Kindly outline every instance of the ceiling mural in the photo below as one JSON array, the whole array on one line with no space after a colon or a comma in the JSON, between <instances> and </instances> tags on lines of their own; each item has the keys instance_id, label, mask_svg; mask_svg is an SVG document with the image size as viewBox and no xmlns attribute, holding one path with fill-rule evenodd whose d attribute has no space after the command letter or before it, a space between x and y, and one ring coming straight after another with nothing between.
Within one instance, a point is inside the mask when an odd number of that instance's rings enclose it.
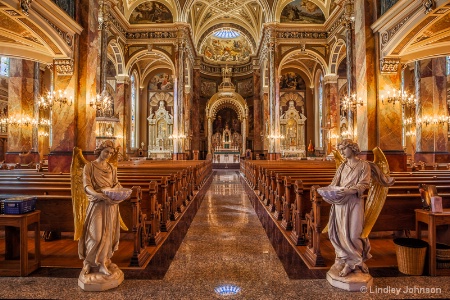
<instances>
[{"instance_id":1,"label":"ceiling mural","mask_svg":"<svg viewBox=\"0 0 450 300\"><path fill-rule=\"evenodd\" d=\"M137 6L131 14L129 20L130 24L142 24L163 23L173 23L173 18L172 14L168 8L163 4L159 2L154 1L150 1L141 4Z\"/></svg>"},{"instance_id":2,"label":"ceiling mural","mask_svg":"<svg viewBox=\"0 0 450 300\"><path fill-rule=\"evenodd\" d=\"M316 4L311 1L305 0L296 0L290 3L285 6L281 13L280 22L285 23L310 24L323 24L325 21L325 17L322 11Z\"/></svg>"},{"instance_id":3,"label":"ceiling mural","mask_svg":"<svg viewBox=\"0 0 450 300\"><path fill-rule=\"evenodd\" d=\"M210 62L220 63L221 62L232 63L243 63L248 62L252 53L251 47L247 40L237 31L229 29L223 29L225 30L220 30L208 36L200 47L200 53L204 55L205 59Z\"/></svg>"}]
</instances>

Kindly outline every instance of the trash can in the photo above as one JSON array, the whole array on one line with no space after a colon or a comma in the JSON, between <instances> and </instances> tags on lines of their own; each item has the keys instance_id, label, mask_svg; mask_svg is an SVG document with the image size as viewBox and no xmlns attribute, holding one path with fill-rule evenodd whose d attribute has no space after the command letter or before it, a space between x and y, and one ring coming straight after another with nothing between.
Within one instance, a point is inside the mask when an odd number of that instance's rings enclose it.
<instances>
[{"instance_id":1,"label":"trash can","mask_svg":"<svg viewBox=\"0 0 450 300\"><path fill-rule=\"evenodd\" d=\"M419 239L409 238L395 238L394 241L396 249L396 253L398 266L399 271L404 274L411 275L422 275L424 267L426 254L428 243L424 241Z\"/></svg>"}]
</instances>

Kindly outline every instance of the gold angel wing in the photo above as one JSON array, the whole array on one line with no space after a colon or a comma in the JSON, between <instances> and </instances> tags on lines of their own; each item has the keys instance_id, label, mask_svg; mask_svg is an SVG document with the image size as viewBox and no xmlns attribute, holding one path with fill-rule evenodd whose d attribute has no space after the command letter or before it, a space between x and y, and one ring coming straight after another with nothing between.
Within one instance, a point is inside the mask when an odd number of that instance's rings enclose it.
<instances>
[{"instance_id":1,"label":"gold angel wing","mask_svg":"<svg viewBox=\"0 0 450 300\"><path fill-rule=\"evenodd\" d=\"M335 150L332 151L332 152L334 156L336 165L336 169L338 169L341 164L345 161L345 159L340 152L341 151Z\"/></svg>"},{"instance_id":2,"label":"gold angel wing","mask_svg":"<svg viewBox=\"0 0 450 300\"><path fill-rule=\"evenodd\" d=\"M391 186L395 183L395 179L389 176L390 174L388 162L384 154L380 148L377 147L373 149L374 157L374 162L369 162L371 169L371 180L367 200L365 206L363 232L362 230L361 238L367 238L373 227L384 205L388 190L390 185Z\"/></svg>"},{"instance_id":3,"label":"gold angel wing","mask_svg":"<svg viewBox=\"0 0 450 300\"><path fill-rule=\"evenodd\" d=\"M335 159L336 169L337 170L341 164L345 162L345 159L340 152L341 151L335 150L332 151ZM327 233L328 231L328 222L327 224L322 231L322 233Z\"/></svg>"},{"instance_id":4,"label":"gold angel wing","mask_svg":"<svg viewBox=\"0 0 450 300\"><path fill-rule=\"evenodd\" d=\"M73 209L74 221L74 240L78 240L81 236L85 219L86 211L88 204L88 200L85 192L83 186L83 168L88 162L84 157L80 148L74 146L70 173L71 175L71 189Z\"/></svg>"},{"instance_id":5,"label":"gold angel wing","mask_svg":"<svg viewBox=\"0 0 450 300\"><path fill-rule=\"evenodd\" d=\"M114 166L113 167L117 169L119 160L121 155L119 149L120 151L120 146L121 145L117 146L113 155L108 159L108 163L109 163ZM129 230L120 215L120 210L119 213L120 226L123 230L127 231Z\"/></svg>"}]
</instances>

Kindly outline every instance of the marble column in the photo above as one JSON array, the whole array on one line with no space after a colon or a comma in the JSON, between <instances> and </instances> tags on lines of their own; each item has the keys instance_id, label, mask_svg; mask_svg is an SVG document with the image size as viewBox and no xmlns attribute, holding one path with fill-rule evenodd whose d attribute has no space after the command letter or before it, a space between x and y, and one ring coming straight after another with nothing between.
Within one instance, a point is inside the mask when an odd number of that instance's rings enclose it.
<instances>
[{"instance_id":1,"label":"marble column","mask_svg":"<svg viewBox=\"0 0 450 300\"><path fill-rule=\"evenodd\" d=\"M281 157L280 140L280 123L279 116L280 118L279 103L279 81L277 69L278 49L276 42L275 35L275 30L273 28L270 32L271 36L268 48L269 79L269 101L270 123L270 133L271 138L269 138L269 160L276 160Z\"/></svg>"},{"instance_id":2,"label":"marble column","mask_svg":"<svg viewBox=\"0 0 450 300\"><path fill-rule=\"evenodd\" d=\"M253 130L254 134L253 139L253 147L252 152L255 153L255 151L263 151L263 142L260 135L264 130L263 125L263 119L261 114L262 112L262 98L260 93L261 89L261 73L259 67L255 68L254 66L253 79L253 87L254 85L253 94L253 119L249 119L248 121L253 123Z\"/></svg>"},{"instance_id":3,"label":"marble column","mask_svg":"<svg viewBox=\"0 0 450 300\"><path fill-rule=\"evenodd\" d=\"M8 125L8 138L7 151L5 155L6 162L11 163L27 163L39 161L39 155L37 152L37 148L33 149L34 144L33 141L36 137L33 138L33 127L31 121L35 116L35 101L39 92L35 77L36 63L32 61L10 58L10 74L8 86L8 117L18 119L27 118L30 122L28 125L23 124L19 125ZM19 153L31 151L31 154L26 157L20 157Z\"/></svg>"},{"instance_id":4,"label":"marble column","mask_svg":"<svg viewBox=\"0 0 450 300\"><path fill-rule=\"evenodd\" d=\"M446 58L442 57L417 61L415 64L416 96L418 100L416 110L417 114L416 123L416 146L415 161L423 161L429 163L435 163L448 162L450 156L447 151L448 143L447 139L448 126L448 122L439 122L441 116L448 117L448 111L446 95L447 91L446 64Z\"/></svg>"},{"instance_id":5,"label":"marble column","mask_svg":"<svg viewBox=\"0 0 450 300\"><path fill-rule=\"evenodd\" d=\"M192 92L193 90L192 106L190 110L191 117L190 118L191 122L192 134L192 143L191 147L193 151L199 151L200 149L200 91L201 86L200 77L200 67L195 66L193 70L193 83Z\"/></svg>"},{"instance_id":6,"label":"marble column","mask_svg":"<svg viewBox=\"0 0 450 300\"><path fill-rule=\"evenodd\" d=\"M324 98L326 101L325 107L327 107L328 113L327 112L328 117L327 122L329 122L328 134L329 140L326 142L331 146L329 150L335 149L336 143L336 138L330 138L334 135L338 135L339 133L340 108L338 94L338 82L337 84L338 75L329 74L324 76Z\"/></svg>"},{"instance_id":7,"label":"marble column","mask_svg":"<svg viewBox=\"0 0 450 300\"><path fill-rule=\"evenodd\" d=\"M411 106L404 106L403 110L404 118L403 131L404 137L403 146L407 155L410 160L414 161L414 153L416 150L416 126L415 122L416 116L416 105ZM404 84L404 92L415 97L415 63L410 63L403 68L402 73Z\"/></svg>"},{"instance_id":8,"label":"marble column","mask_svg":"<svg viewBox=\"0 0 450 300\"><path fill-rule=\"evenodd\" d=\"M125 154L126 148L125 140L126 132L126 124L125 119L127 103L126 99L126 93L128 89L129 85L129 78L126 74L125 76L116 76L116 87L114 103L114 108L115 114L119 116L119 122L115 124L115 131L114 131L116 138L116 146L120 146L122 152L123 150Z\"/></svg>"},{"instance_id":9,"label":"marble column","mask_svg":"<svg viewBox=\"0 0 450 300\"><path fill-rule=\"evenodd\" d=\"M72 105L55 105L52 114L52 144L49 156L49 172L69 172L72 158L73 147L78 146L83 150L86 158L90 160L94 159L93 151L95 147L95 109L89 106L89 101L95 98L97 93L98 79L97 75L99 44L98 3L87 0L80 0L76 14L76 20L84 29L79 37L75 36L74 47L74 58L62 68L57 59L54 64L54 91L60 90L66 93L67 97L72 97L74 100ZM66 69L72 69L68 73Z\"/></svg>"},{"instance_id":10,"label":"marble column","mask_svg":"<svg viewBox=\"0 0 450 300\"><path fill-rule=\"evenodd\" d=\"M355 44L355 34L354 25L352 20L347 20L346 27L346 53L347 61L346 59L347 69L347 96L349 97L355 93L356 93L356 73L356 67ZM355 131L355 113L350 106L347 111L348 125L348 130L352 135L350 138L354 139Z\"/></svg>"},{"instance_id":11,"label":"marble column","mask_svg":"<svg viewBox=\"0 0 450 300\"><path fill-rule=\"evenodd\" d=\"M183 106L184 102L184 81L185 61L184 63L185 55L185 46L184 42L180 40L177 45L177 50L175 54L175 61L176 71L177 77L174 83L176 90L174 88L174 116L173 135L176 137L184 134L183 130L184 108ZM173 160L181 160L185 158L184 147L184 141L179 138L174 138L173 141L174 148L173 149ZM183 31L179 29L179 34L183 35Z\"/></svg>"}]
</instances>

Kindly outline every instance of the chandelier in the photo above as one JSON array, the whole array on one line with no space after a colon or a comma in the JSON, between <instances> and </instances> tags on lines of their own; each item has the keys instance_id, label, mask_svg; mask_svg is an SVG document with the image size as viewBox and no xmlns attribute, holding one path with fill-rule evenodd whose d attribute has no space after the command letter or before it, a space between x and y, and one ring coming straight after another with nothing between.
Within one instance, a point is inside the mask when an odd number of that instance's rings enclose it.
<instances>
[{"instance_id":1,"label":"chandelier","mask_svg":"<svg viewBox=\"0 0 450 300\"><path fill-rule=\"evenodd\" d=\"M65 91L58 90L58 92L52 91L54 92L49 92L44 96L40 96L38 101L39 109L43 110L50 109L56 104L59 104L60 109L63 105L67 105L71 106L73 102L73 98L72 97L68 98Z\"/></svg>"},{"instance_id":2,"label":"chandelier","mask_svg":"<svg viewBox=\"0 0 450 300\"><path fill-rule=\"evenodd\" d=\"M417 100L413 95L400 90L396 90L394 89L390 91L388 89L387 94L388 95L382 95L381 98L382 103L385 104L385 100L388 103L392 103L394 106L398 101L403 107L407 107L411 108L416 106Z\"/></svg>"},{"instance_id":3,"label":"chandelier","mask_svg":"<svg viewBox=\"0 0 450 300\"><path fill-rule=\"evenodd\" d=\"M98 94L95 99L96 100L90 100L90 101L89 105L97 111L97 117L113 117L113 104L112 100L110 96L105 94L106 93L102 93L101 95Z\"/></svg>"},{"instance_id":4,"label":"chandelier","mask_svg":"<svg viewBox=\"0 0 450 300\"><path fill-rule=\"evenodd\" d=\"M351 110L355 110L359 104L361 107L363 104L363 102L361 98L357 99L356 96L356 94L352 94L349 98L349 96L345 96L341 101L343 109L345 110L349 109Z\"/></svg>"}]
</instances>

